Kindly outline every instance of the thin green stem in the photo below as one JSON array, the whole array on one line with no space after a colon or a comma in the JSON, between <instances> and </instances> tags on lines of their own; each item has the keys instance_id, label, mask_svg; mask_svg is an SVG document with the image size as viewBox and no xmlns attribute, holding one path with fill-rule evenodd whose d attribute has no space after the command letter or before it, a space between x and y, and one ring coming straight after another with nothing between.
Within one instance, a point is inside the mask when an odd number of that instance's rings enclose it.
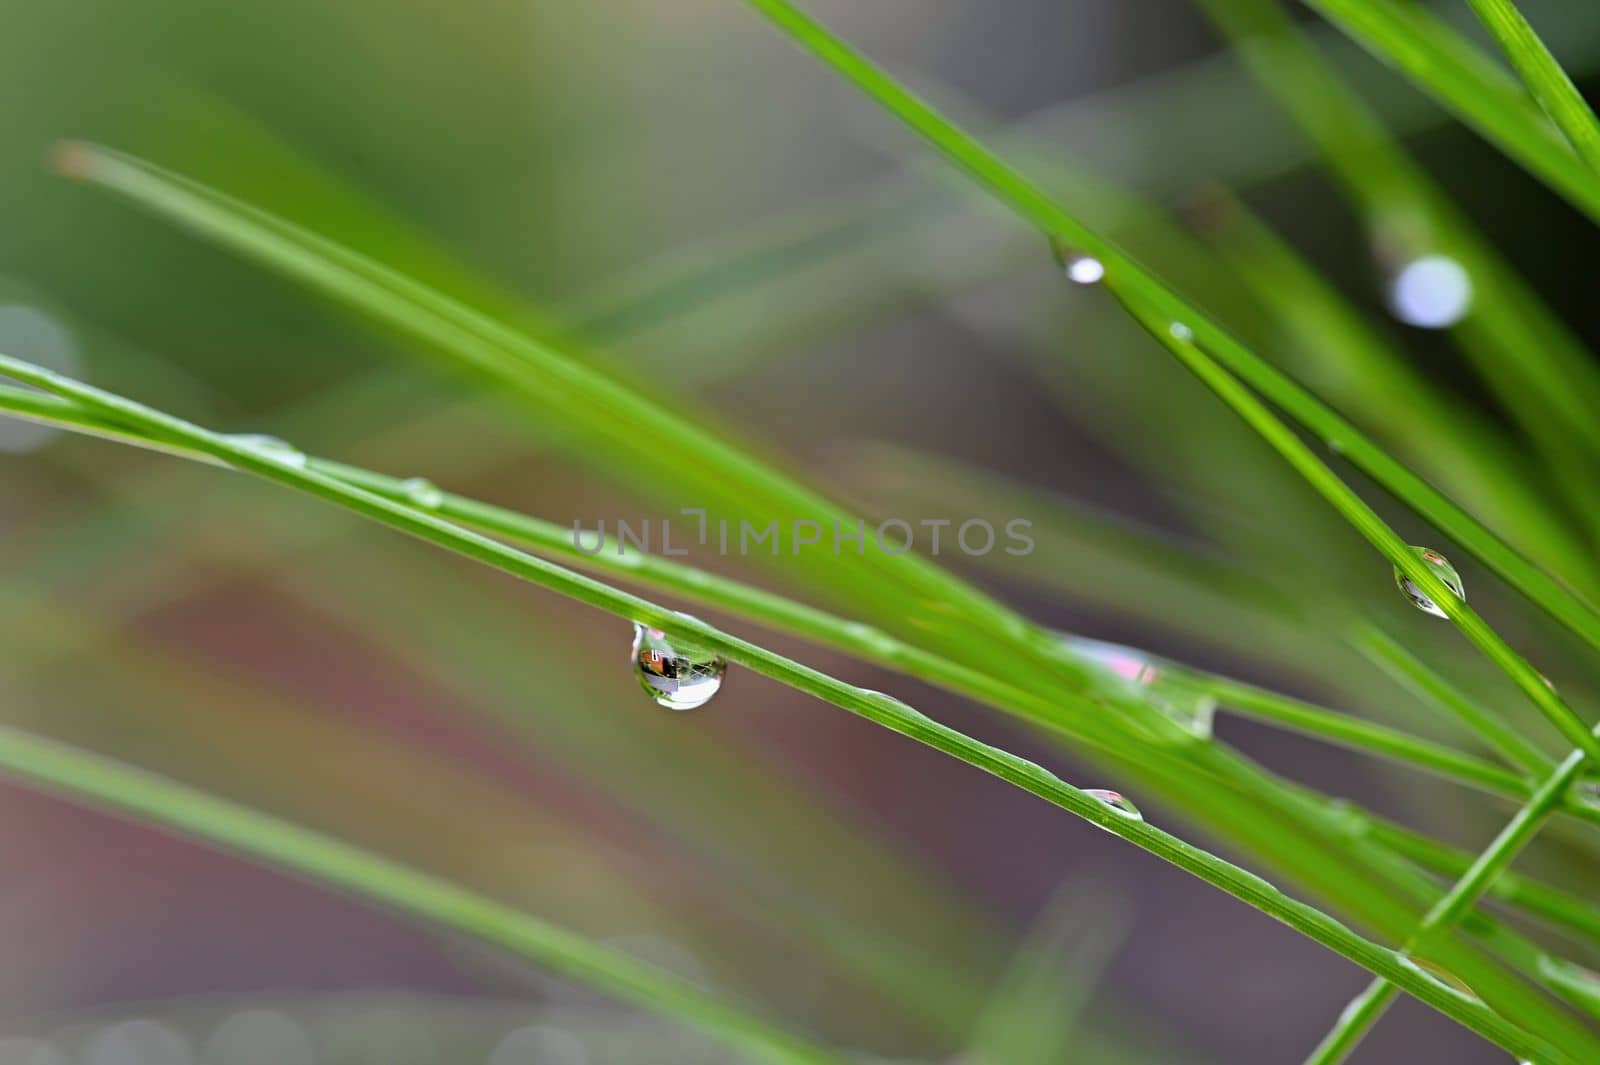
<instances>
[{"instance_id":1,"label":"thin green stem","mask_svg":"<svg viewBox=\"0 0 1600 1065\"><path fill-rule=\"evenodd\" d=\"M1600 175L1600 123L1574 83L1526 19L1510 0L1469 0L1477 15L1495 38L1525 84L1544 111L1565 135L1579 156Z\"/></svg>"},{"instance_id":2,"label":"thin green stem","mask_svg":"<svg viewBox=\"0 0 1600 1065\"><path fill-rule=\"evenodd\" d=\"M757 587L622 545L610 537L580 548L580 533L508 509L350 465L308 456L306 468L395 502L416 504L421 498L430 511L458 523L505 538L589 570L606 573L762 624L924 679L1014 714L1025 708L1027 720L1049 724L1059 716L1047 700L908 643L880 629L839 617ZM1409 764L1462 784L1521 801L1529 790L1517 775L1466 754L1401 732L1215 674L1185 671L1194 686L1220 700L1234 711L1356 750ZM0 410L189 458L215 462L205 455L124 431L67 400L45 394L0 386ZM1062 732L1104 750L1119 751L1115 738L1086 732L1072 725L1058 725ZM1576 802L1566 808L1577 816L1600 822L1600 810Z\"/></svg>"},{"instance_id":3,"label":"thin green stem","mask_svg":"<svg viewBox=\"0 0 1600 1065\"><path fill-rule=\"evenodd\" d=\"M1251 391L1210 356L1207 344L1195 338L1193 329L1184 321L1167 318L1151 305L1124 297L1124 304L1146 329L1252 428L1389 561L1421 588L1434 602L1442 605L1458 629L1493 663L1505 673L1563 736L1579 749L1600 760L1600 741L1532 666L1515 651L1434 573L1358 494L1349 488L1318 456Z\"/></svg>"},{"instance_id":4,"label":"thin green stem","mask_svg":"<svg viewBox=\"0 0 1600 1065\"><path fill-rule=\"evenodd\" d=\"M1600 184L1588 166L1551 130L1537 103L1494 61L1420 5L1389 0L1303 0L1307 4L1383 60L1398 67L1429 95L1589 216L1600 221Z\"/></svg>"},{"instance_id":5,"label":"thin green stem","mask_svg":"<svg viewBox=\"0 0 1600 1065\"><path fill-rule=\"evenodd\" d=\"M1600 946L1600 913L1590 900L1507 870L1489 886L1489 894L1536 917L1583 936L1596 946ZM1471 866L1476 856L1442 844L1410 829L1364 814L1358 827L1358 832L1422 867L1446 876L1462 877Z\"/></svg>"},{"instance_id":6,"label":"thin green stem","mask_svg":"<svg viewBox=\"0 0 1600 1065\"><path fill-rule=\"evenodd\" d=\"M1504 828L1447 892L1428 911L1403 948L1406 954L1426 948L1431 938L1455 925L1536 835L1589 760L1587 752L1580 749L1569 754ZM1336 1065L1350 1053L1397 995L1398 989L1379 977L1351 1002L1334 1026L1308 1058L1306 1065Z\"/></svg>"},{"instance_id":7,"label":"thin green stem","mask_svg":"<svg viewBox=\"0 0 1600 1065\"><path fill-rule=\"evenodd\" d=\"M293 872L508 950L633 1005L692 1026L733 1049L775 1065L845 1065L847 1058L736 1008L676 976L601 947L505 905L339 841L150 774L0 726L0 772L54 792L132 815L286 871Z\"/></svg>"},{"instance_id":8,"label":"thin green stem","mask_svg":"<svg viewBox=\"0 0 1600 1065\"><path fill-rule=\"evenodd\" d=\"M787 0L747 0L794 40L873 98L1004 204L1050 239L1099 259L1106 266L1105 283L1111 289L1148 302L1165 321L1185 321L1216 358L1329 443L1339 448L1343 456L1464 546L1508 582L1594 647L1600 650L1600 613L1532 564L1448 498L1392 458L1337 413L1237 341L1123 252L1060 206L1033 183Z\"/></svg>"},{"instance_id":9,"label":"thin green stem","mask_svg":"<svg viewBox=\"0 0 1600 1065\"><path fill-rule=\"evenodd\" d=\"M1495 794L1525 799L1529 791L1518 774L1471 756L1375 723L1341 715L1310 703L1226 677L1198 674L1194 679L1197 688L1214 696L1223 706L1245 716L1287 728L1355 750L1392 759Z\"/></svg>"},{"instance_id":10,"label":"thin green stem","mask_svg":"<svg viewBox=\"0 0 1600 1065\"><path fill-rule=\"evenodd\" d=\"M1414 692L1427 704L1437 707L1446 715L1460 722L1509 762L1529 774L1541 776L1551 771L1555 761L1519 732L1426 664L1387 633L1372 625L1361 625L1351 635L1352 642L1377 665Z\"/></svg>"},{"instance_id":11,"label":"thin green stem","mask_svg":"<svg viewBox=\"0 0 1600 1065\"><path fill-rule=\"evenodd\" d=\"M1567 1063L1574 1060L1478 1003L1462 1000L1405 964L1398 955L1362 937L1322 911L1291 898L1261 878L1141 820L1128 817L1034 763L944 726L896 699L851 685L695 620L458 527L424 511L398 504L264 451L18 360L0 356L0 373L69 398L117 422L207 454L225 464L302 491L512 575L616 615L647 624L718 653L753 670L954 757L1056 805L1189 872L1401 987L1511 1052L1536 1055Z\"/></svg>"}]
</instances>

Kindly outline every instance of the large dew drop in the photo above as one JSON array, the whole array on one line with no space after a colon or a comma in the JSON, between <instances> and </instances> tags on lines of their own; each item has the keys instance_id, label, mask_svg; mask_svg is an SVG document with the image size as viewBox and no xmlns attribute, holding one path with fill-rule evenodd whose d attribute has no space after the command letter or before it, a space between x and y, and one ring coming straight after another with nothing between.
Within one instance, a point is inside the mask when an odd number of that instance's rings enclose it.
<instances>
[{"instance_id":1,"label":"large dew drop","mask_svg":"<svg viewBox=\"0 0 1600 1065\"><path fill-rule=\"evenodd\" d=\"M1123 645L1076 636L1065 636L1062 641L1074 656L1108 679L1137 688L1141 697L1159 709L1186 731L1200 738L1210 738L1216 703L1212 696L1186 679L1185 671L1174 664Z\"/></svg>"},{"instance_id":2,"label":"large dew drop","mask_svg":"<svg viewBox=\"0 0 1600 1065\"><path fill-rule=\"evenodd\" d=\"M641 687L658 705L676 711L686 711L701 707L713 697L721 687L726 669L726 660L714 652L669 637L660 630L635 623L635 633L632 649L633 666Z\"/></svg>"},{"instance_id":3,"label":"large dew drop","mask_svg":"<svg viewBox=\"0 0 1600 1065\"><path fill-rule=\"evenodd\" d=\"M1118 792L1106 789L1084 789L1085 793L1093 797L1117 813L1129 819L1143 821L1142 813L1134 803Z\"/></svg>"},{"instance_id":4,"label":"large dew drop","mask_svg":"<svg viewBox=\"0 0 1600 1065\"><path fill-rule=\"evenodd\" d=\"M251 450L260 457L296 469L305 469L307 462L307 456L293 445L282 439L271 435L251 433L230 434L224 438L234 445Z\"/></svg>"},{"instance_id":5,"label":"large dew drop","mask_svg":"<svg viewBox=\"0 0 1600 1065\"><path fill-rule=\"evenodd\" d=\"M1464 997L1478 1001L1482 1001L1471 987L1449 970L1431 961L1411 955L1401 955L1400 959L1402 963L1426 976L1435 982Z\"/></svg>"},{"instance_id":6,"label":"large dew drop","mask_svg":"<svg viewBox=\"0 0 1600 1065\"><path fill-rule=\"evenodd\" d=\"M1051 244L1052 254L1065 275L1076 284L1085 285L1092 285L1101 281L1105 275L1105 266L1099 259L1067 247L1052 239Z\"/></svg>"},{"instance_id":7,"label":"large dew drop","mask_svg":"<svg viewBox=\"0 0 1600 1065\"><path fill-rule=\"evenodd\" d=\"M1427 548L1412 546L1411 550L1424 562L1432 567L1438 577L1448 586L1458 599L1465 600L1464 586L1458 573L1442 554ZM1447 618L1448 614L1396 566L1394 572L1397 585L1410 602L1419 609L1436 617Z\"/></svg>"},{"instance_id":8,"label":"large dew drop","mask_svg":"<svg viewBox=\"0 0 1600 1065\"><path fill-rule=\"evenodd\" d=\"M444 494L436 485L424 478L412 477L403 481L400 486L407 500L415 506L424 509L437 509L444 503Z\"/></svg>"}]
</instances>

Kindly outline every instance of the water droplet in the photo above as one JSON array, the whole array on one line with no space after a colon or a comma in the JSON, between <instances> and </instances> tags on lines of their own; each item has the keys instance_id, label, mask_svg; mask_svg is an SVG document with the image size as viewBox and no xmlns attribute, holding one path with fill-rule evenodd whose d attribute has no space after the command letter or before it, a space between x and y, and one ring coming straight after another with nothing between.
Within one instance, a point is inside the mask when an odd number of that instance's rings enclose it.
<instances>
[{"instance_id":1,"label":"water droplet","mask_svg":"<svg viewBox=\"0 0 1600 1065\"><path fill-rule=\"evenodd\" d=\"M1445 255L1428 255L1411 260L1395 272L1389 291L1390 306L1397 318L1408 324L1427 329L1446 329L1458 323L1467 313L1473 300L1473 288L1470 275L1459 262Z\"/></svg>"},{"instance_id":2,"label":"water droplet","mask_svg":"<svg viewBox=\"0 0 1600 1065\"><path fill-rule=\"evenodd\" d=\"M246 448L254 452L260 457L296 469L304 469L307 462L307 456L285 440L271 435L251 433L226 435L225 439L236 446Z\"/></svg>"},{"instance_id":3,"label":"water droplet","mask_svg":"<svg viewBox=\"0 0 1600 1065\"><path fill-rule=\"evenodd\" d=\"M678 711L695 710L710 700L721 687L726 669L726 660L714 652L668 636L660 630L635 623L635 634L632 649L634 668L642 688L659 706Z\"/></svg>"},{"instance_id":4,"label":"water droplet","mask_svg":"<svg viewBox=\"0 0 1600 1065\"><path fill-rule=\"evenodd\" d=\"M1457 994L1477 1001L1481 1001L1472 988L1453 973L1438 964L1423 958L1402 954L1399 961Z\"/></svg>"},{"instance_id":5,"label":"water droplet","mask_svg":"<svg viewBox=\"0 0 1600 1065\"><path fill-rule=\"evenodd\" d=\"M1192 328L1184 323L1175 321L1169 325L1169 334L1176 339L1185 342L1192 342L1194 339L1194 333Z\"/></svg>"},{"instance_id":6,"label":"water droplet","mask_svg":"<svg viewBox=\"0 0 1600 1065\"><path fill-rule=\"evenodd\" d=\"M1458 573L1442 554L1427 548L1412 546L1411 550L1424 562L1431 566L1437 575L1448 586L1458 599L1465 600L1463 583ZM1394 571L1397 585L1406 597L1420 610L1441 618L1448 618L1447 613L1418 587L1397 566Z\"/></svg>"},{"instance_id":7,"label":"water droplet","mask_svg":"<svg viewBox=\"0 0 1600 1065\"><path fill-rule=\"evenodd\" d=\"M419 508L428 509L436 509L444 503L444 493L429 480L419 477L411 477L402 482L400 486L408 501Z\"/></svg>"},{"instance_id":8,"label":"water droplet","mask_svg":"<svg viewBox=\"0 0 1600 1065\"><path fill-rule=\"evenodd\" d=\"M1214 698L1191 682L1180 667L1130 647L1108 642L1073 636L1063 637L1063 643L1073 655L1101 674L1138 689L1142 700L1153 705L1193 736L1210 738L1216 703Z\"/></svg>"},{"instance_id":9,"label":"water droplet","mask_svg":"<svg viewBox=\"0 0 1600 1065\"><path fill-rule=\"evenodd\" d=\"M1052 253L1056 261L1068 278L1075 283L1082 285L1092 285L1101 281L1105 275L1105 266L1099 259L1081 252L1068 248L1057 241L1051 240Z\"/></svg>"},{"instance_id":10,"label":"water droplet","mask_svg":"<svg viewBox=\"0 0 1600 1065\"><path fill-rule=\"evenodd\" d=\"M1122 816L1135 820L1143 821L1142 814L1135 804L1118 792L1106 789L1084 789L1085 792Z\"/></svg>"}]
</instances>

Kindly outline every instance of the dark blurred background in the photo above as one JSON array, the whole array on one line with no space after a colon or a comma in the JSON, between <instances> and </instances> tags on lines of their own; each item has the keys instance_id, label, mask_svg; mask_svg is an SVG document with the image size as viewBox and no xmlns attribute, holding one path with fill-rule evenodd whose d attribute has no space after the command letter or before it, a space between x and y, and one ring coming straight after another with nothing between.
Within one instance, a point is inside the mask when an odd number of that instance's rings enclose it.
<instances>
[{"instance_id":1,"label":"dark blurred background","mask_svg":"<svg viewBox=\"0 0 1600 1065\"><path fill-rule=\"evenodd\" d=\"M612 360L661 401L708 412L827 490L874 513L1116 516L1182 547L1239 531L1223 569L1282 590L1342 582L1354 557L1374 610L1423 640L1448 641L1397 600L1385 566L1298 488L1251 502L1252 477L1280 478L1274 462L1098 293L1065 285L1041 240L924 164L912 139L733 0L233 5L10 0L0 44L0 347L227 431L277 433L311 452L435 482L557 521L650 511L549 442L522 408L284 281L46 168L53 143L80 137L129 151L286 214L450 289L524 304ZM629 676L626 625L260 483L91 440L0 422L4 720L147 767L435 871L699 980L841 1045L893 1059L950 1061L1019 948L1067 915L1062 951L1090 959L1081 1060L1245 1063L1299 1060L1365 978L1355 967L1145 854L1005 785L758 677L737 671L707 710L683 717L651 707ZM516 962L201 847L8 784L0 788L0 1059L7 1064L723 1061L725 1051ZM1187 2L1175 0L814 0L814 11L928 96L1031 158L1145 197L1182 218L1209 187L1232 187L1376 320L1389 317L1367 237L1305 144ZM1075 543L1072 525L1005 573L953 562L1040 620L1354 708L1405 698L1370 675L1329 676L1315 630L1244 635L1200 597L1159 602ZM1318 25L1316 38L1461 206L1584 338L1600 331L1589 224L1403 83ZM1507 811L1331 748L1225 718L1218 732L1277 770L1477 847ZM977 706L791 640L758 633L771 646L1042 760L1087 785L1067 757ZM1505 1056L1426 1009L1402 1001L1355 1060L1500 1062ZM1409 358L1467 408L1504 420L1446 341L1389 320ZM1596 21L1584 4L1527 4L1580 74L1600 60ZM1001 499L959 492L968 479L1009 486ZM1146 816L1186 833L1183 811L1146 807ZM1468 587L1513 608L1466 564ZM1523 640L1543 639L1538 620L1510 620ZM1249 542L1284 549L1253 566Z\"/></svg>"}]
</instances>

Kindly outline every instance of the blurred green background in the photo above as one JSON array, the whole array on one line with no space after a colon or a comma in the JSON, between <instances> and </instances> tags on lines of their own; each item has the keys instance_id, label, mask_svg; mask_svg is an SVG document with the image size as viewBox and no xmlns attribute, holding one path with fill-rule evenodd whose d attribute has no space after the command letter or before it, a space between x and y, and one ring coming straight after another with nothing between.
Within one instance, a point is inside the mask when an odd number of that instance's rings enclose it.
<instances>
[{"instance_id":1,"label":"blurred green background","mask_svg":"<svg viewBox=\"0 0 1600 1065\"><path fill-rule=\"evenodd\" d=\"M868 513L1034 520L1040 550L999 570L955 562L1035 617L1426 730L1410 697L1313 622L1289 625L1269 604L1292 592L1334 597L1405 632L1467 685L1503 686L1395 595L1386 567L1100 294L1067 286L1038 238L945 180L872 106L820 73L735 0L243 5L9 2L0 50L0 347L229 432L274 432L311 452L433 482L557 521L659 513L615 479L602 478L513 404L280 279L47 169L52 144L83 137L132 152L293 218L461 295L580 341L656 398L713 416ZM1024 981L1046 989L1080 1062L1279 1062L1302 1053L1363 978L1355 968L1166 866L1001 784L744 672L705 711L684 718L650 706L626 668L627 627L253 480L0 422L4 720L148 767L438 872L696 979L865 1055L951 1061ZM41 1063L715 1062L727 1052L518 964L191 844L0 784L0 1060ZM1187 3L1174 0L827 0L811 7L914 86L999 138L1171 277L1281 351L1285 341L1211 247L1204 209L1226 185L1277 228L1464 410L1523 446L1504 408L1441 335L1394 322L1369 237L1301 138ZM1319 27L1315 36L1450 194L1581 337L1600 337L1593 236L1573 212L1379 66ZM1504 818L1493 803L1306 740L1228 719L1218 731L1277 770L1471 846ZM1076 775L1057 750L952 696L777 637L772 646ZM1499 1062L1504 1055L1409 1002L1364 1045L1359 1061ZM1581 704L1596 677L1549 626L1464 563L1468 590L1524 646L1549 647L1554 679ZM1600 63L1600 12L1578 2L1526 5L1580 74ZM1203 243L1189 244L1108 189L1149 197ZM1539 869L1582 884L1557 831ZM1185 831L1182 809L1145 815ZM1055 964L1018 965L1040 943Z\"/></svg>"}]
</instances>

